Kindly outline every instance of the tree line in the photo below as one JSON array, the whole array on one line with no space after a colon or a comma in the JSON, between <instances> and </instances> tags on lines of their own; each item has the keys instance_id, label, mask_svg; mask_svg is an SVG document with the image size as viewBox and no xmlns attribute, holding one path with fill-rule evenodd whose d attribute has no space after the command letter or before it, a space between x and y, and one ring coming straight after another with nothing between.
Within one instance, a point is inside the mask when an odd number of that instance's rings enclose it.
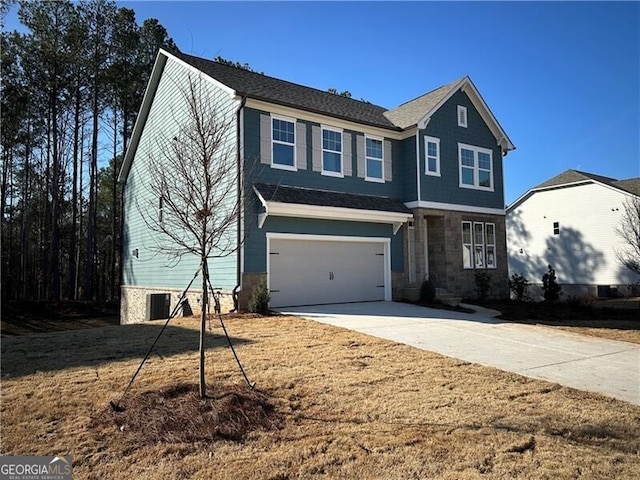
<instances>
[{"instance_id":1,"label":"tree line","mask_svg":"<svg viewBox=\"0 0 640 480\"><path fill-rule=\"evenodd\" d=\"M158 49L178 50L166 30L156 19L148 19L138 25L133 9L119 8L110 0L58 1L46 2L19 1L17 5L18 18L26 32L2 30L1 45L2 88L1 95L1 224L2 300L115 300L120 297L121 193L117 178L135 120ZM1 7L4 15L14 2L3 1Z\"/></svg>"}]
</instances>

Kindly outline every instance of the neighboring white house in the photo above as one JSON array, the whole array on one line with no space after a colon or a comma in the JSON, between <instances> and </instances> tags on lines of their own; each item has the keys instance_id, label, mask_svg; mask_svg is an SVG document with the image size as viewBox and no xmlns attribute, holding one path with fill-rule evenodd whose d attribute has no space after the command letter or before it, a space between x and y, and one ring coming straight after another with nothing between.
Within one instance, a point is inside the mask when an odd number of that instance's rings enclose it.
<instances>
[{"instance_id":1,"label":"neighboring white house","mask_svg":"<svg viewBox=\"0 0 640 480\"><path fill-rule=\"evenodd\" d=\"M624 216L624 205L627 200L640 196L640 178L620 180L572 170L568 170L528 191L507 208L506 225L510 275L523 274L531 284L540 284L548 265L552 265L563 288L564 298L571 296L608 296L629 293L629 286L640 281L640 276L620 264L615 253L626 245L616 232ZM529 293L536 294L536 288L532 288Z\"/></svg>"}]
</instances>

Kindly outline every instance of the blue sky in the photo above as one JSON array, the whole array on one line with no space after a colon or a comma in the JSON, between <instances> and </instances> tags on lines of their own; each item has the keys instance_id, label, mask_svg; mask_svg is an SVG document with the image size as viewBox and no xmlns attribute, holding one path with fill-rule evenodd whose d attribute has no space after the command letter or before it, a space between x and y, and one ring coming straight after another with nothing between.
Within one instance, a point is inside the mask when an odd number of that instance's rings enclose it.
<instances>
[{"instance_id":1,"label":"blue sky","mask_svg":"<svg viewBox=\"0 0 640 480\"><path fill-rule=\"evenodd\" d=\"M621 179L640 176L640 2L230 2L122 1L117 4L134 9L139 23L150 16L159 19L182 51L205 58L222 57L247 64L265 74L324 90L330 87L351 92L353 97L391 108L462 76L468 74L517 148L505 158L505 200L508 205L529 189L569 168Z\"/></svg>"}]
</instances>

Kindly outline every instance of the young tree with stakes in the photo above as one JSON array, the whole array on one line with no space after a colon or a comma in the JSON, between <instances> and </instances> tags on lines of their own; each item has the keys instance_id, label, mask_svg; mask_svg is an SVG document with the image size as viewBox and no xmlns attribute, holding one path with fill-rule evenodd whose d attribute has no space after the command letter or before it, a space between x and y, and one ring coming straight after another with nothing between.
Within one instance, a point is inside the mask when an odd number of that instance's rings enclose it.
<instances>
[{"instance_id":1,"label":"young tree with stakes","mask_svg":"<svg viewBox=\"0 0 640 480\"><path fill-rule=\"evenodd\" d=\"M159 240L153 249L176 261L186 256L194 255L200 260L202 279L202 303L199 346L199 375L200 397L206 397L204 336L208 302L207 287L209 282L208 259L230 256L238 250L237 224L241 203L239 192L243 191L240 179L240 172L234 143L231 139L234 117L221 115L218 103L205 80L199 76L190 76L186 85L180 93L185 110L183 115L174 115L175 134L170 138L158 138L154 155L148 157L149 182L147 187L150 194L147 199L138 204L138 209L148 227L159 234Z\"/></svg>"}]
</instances>

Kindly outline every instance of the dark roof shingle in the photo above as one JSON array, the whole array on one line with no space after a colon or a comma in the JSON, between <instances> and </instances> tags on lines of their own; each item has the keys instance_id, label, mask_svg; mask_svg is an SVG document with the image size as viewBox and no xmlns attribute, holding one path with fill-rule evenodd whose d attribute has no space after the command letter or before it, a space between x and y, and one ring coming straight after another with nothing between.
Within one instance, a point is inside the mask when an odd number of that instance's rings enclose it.
<instances>
[{"instance_id":1,"label":"dark roof shingle","mask_svg":"<svg viewBox=\"0 0 640 480\"><path fill-rule=\"evenodd\" d=\"M637 178L632 178L624 180L616 181L613 182L613 185L621 189L631 193L635 195L640 196L640 177L635 177Z\"/></svg>"},{"instance_id":2,"label":"dark roof shingle","mask_svg":"<svg viewBox=\"0 0 640 480\"><path fill-rule=\"evenodd\" d=\"M612 178L580 171L569 169L542 183L532 189L533 190L543 189L557 186L561 186L573 183L591 181L595 181L609 185L636 195L640 195L640 177L622 180Z\"/></svg>"},{"instance_id":3,"label":"dark roof shingle","mask_svg":"<svg viewBox=\"0 0 640 480\"><path fill-rule=\"evenodd\" d=\"M176 57L182 60L225 85L233 89L241 95L246 95L251 98L293 107L317 113L327 114L340 118L387 129L400 130L391 121L384 116L385 108L383 107L275 78L269 76L182 53L174 53Z\"/></svg>"},{"instance_id":4,"label":"dark roof shingle","mask_svg":"<svg viewBox=\"0 0 640 480\"><path fill-rule=\"evenodd\" d=\"M534 187L534 189L540 189L580 182L592 180L598 181L602 183L611 184L615 179L583 172L575 170L569 169Z\"/></svg>"},{"instance_id":5,"label":"dark roof shingle","mask_svg":"<svg viewBox=\"0 0 640 480\"><path fill-rule=\"evenodd\" d=\"M411 214L411 211L402 202L390 198L337 192L259 183L253 185L258 191L265 201L269 201L285 203L345 208Z\"/></svg>"}]
</instances>

